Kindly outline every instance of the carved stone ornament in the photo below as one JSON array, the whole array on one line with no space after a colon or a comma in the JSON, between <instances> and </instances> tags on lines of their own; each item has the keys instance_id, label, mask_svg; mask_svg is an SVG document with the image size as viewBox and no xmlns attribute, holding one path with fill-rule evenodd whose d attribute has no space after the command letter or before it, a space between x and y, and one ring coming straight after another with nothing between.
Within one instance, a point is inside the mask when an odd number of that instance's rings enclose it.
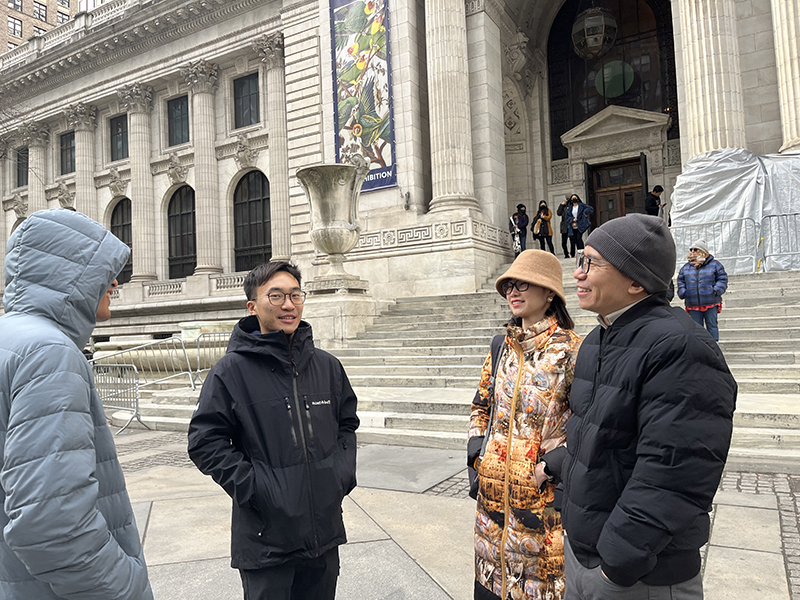
<instances>
[{"instance_id":1,"label":"carved stone ornament","mask_svg":"<svg viewBox=\"0 0 800 600\"><path fill-rule=\"evenodd\" d=\"M284 41L282 32L278 32L273 34L265 35L255 41L252 48L257 52L261 60L266 66L269 69L280 67L284 65L285 54L284 53Z\"/></svg>"},{"instance_id":2,"label":"carved stone ornament","mask_svg":"<svg viewBox=\"0 0 800 600\"><path fill-rule=\"evenodd\" d=\"M14 210L17 219L23 219L27 216L28 208L28 202L22 198L19 193L15 193L11 201L5 202L4 205L5 210Z\"/></svg>"},{"instance_id":3,"label":"carved stone ornament","mask_svg":"<svg viewBox=\"0 0 800 600\"><path fill-rule=\"evenodd\" d=\"M73 207L75 194L72 192L70 192L68 187L63 181L59 183L58 188L58 192L57 196L60 206L63 208Z\"/></svg>"},{"instance_id":4,"label":"carved stone ornament","mask_svg":"<svg viewBox=\"0 0 800 600\"><path fill-rule=\"evenodd\" d=\"M80 102L67 108L65 112L67 121L70 128L77 130L95 130L97 121L97 107L93 105Z\"/></svg>"},{"instance_id":5,"label":"carved stone ornament","mask_svg":"<svg viewBox=\"0 0 800 600\"><path fill-rule=\"evenodd\" d=\"M191 62L185 67L180 69L180 72L186 82L195 93L215 93L218 83L218 65L202 60Z\"/></svg>"},{"instance_id":6,"label":"carved stone ornament","mask_svg":"<svg viewBox=\"0 0 800 600\"><path fill-rule=\"evenodd\" d=\"M28 146L46 146L49 141L49 128L47 125L34 122L28 122L22 126L20 134L24 144Z\"/></svg>"},{"instance_id":7,"label":"carved stone ornament","mask_svg":"<svg viewBox=\"0 0 800 600\"><path fill-rule=\"evenodd\" d=\"M138 83L134 83L123 87L116 92L120 100L128 112L150 112L152 108L152 102L153 90L152 86L144 85Z\"/></svg>"},{"instance_id":8,"label":"carved stone ornament","mask_svg":"<svg viewBox=\"0 0 800 600\"><path fill-rule=\"evenodd\" d=\"M169 157L167 172L170 182L174 185L180 183L185 183L189 167L180 165L180 159L176 152L172 152Z\"/></svg>"},{"instance_id":9,"label":"carved stone ornament","mask_svg":"<svg viewBox=\"0 0 800 600\"><path fill-rule=\"evenodd\" d=\"M117 168L113 166L110 170L110 177L109 188L114 198L124 196L126 195L128 181L122 179Z\"/></svg>"},{"instance_id":10,"label":"carved stone ornament","mask_svg":"<svg viewBox=\"0 0 800 600\"><path fill-rule=\"evenodd\" d=\"M255 149L251 147L249 140L245 134L239 134L237 140L236 147L234 153L234 157L237 164L240 169L251 167L254 165L259 152Z\"/></svg>"}]
</instances>

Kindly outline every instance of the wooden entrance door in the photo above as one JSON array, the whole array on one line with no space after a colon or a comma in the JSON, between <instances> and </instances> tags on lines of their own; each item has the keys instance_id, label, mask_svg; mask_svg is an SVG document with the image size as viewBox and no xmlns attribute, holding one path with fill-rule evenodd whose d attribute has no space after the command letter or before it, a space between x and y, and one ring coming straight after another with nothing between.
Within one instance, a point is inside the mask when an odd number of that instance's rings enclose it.
<instances>
[{"instance_id":1,"label":"wooden entrance door","mask_svg":"<svg viewBox=\"0 0 800 600\"><path fill-rule=\"evenodd\" d=\"M595 225L599 226L611 219L623 216L632 213L645 213L645 186L642 175L642 162L639 160L592 167L592 189L590 201L595 210Z\"/></svg>"}]
</instances>

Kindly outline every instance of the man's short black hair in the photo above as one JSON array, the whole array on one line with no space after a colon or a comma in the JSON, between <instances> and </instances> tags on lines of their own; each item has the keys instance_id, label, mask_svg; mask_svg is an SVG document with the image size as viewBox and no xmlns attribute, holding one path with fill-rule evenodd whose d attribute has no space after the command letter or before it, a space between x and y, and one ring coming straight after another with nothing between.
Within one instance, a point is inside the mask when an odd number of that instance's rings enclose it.
<instances>
[{"instance_id":1,"label":"man's short black hair","mask_svg":"<svg viewBox=\"0 0 800 600\"><path fill-rule=\"evenodd\" d=\"M299 286L301 283L301 275L299 269L295 266L287 262L271 262L258 265L249 272L245 278L243 286L245 294L248 300L255 300L256 290L262 285L268 281L279 272L285 272L293 276L297 281Z\"/></svg>"},{"instance_id":2,"label":"man's short black hair","mask_svg":"<svg viewBox=\"0 0 800 600\"><path fill-rule=\"evenodd\" d=\"M663 192L664 188L662 186L658 185L657 185L653 188L653 192L655 193L659 193Z\"/></svg>"}]
</instances>

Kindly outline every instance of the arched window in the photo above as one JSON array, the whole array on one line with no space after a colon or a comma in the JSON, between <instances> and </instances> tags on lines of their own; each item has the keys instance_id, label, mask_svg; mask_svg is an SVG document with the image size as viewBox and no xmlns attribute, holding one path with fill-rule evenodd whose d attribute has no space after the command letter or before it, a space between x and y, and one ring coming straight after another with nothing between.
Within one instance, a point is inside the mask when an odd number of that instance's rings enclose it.
<instances>
[{"instance_id":1,"label":"arched window","mask_svg":"<svg viewBox=\"0 0 800 600\"><path fill-rule=\"evenodd\" d=\"M112 212L111 217L111 233L132 249L131 207L131 200L127 198L123 198L117 203ZM120 285L130 281L132 274L132 261L133 255L131 253L125 266L117 278Z\"/></svg>"},{"instance_id":2,"label":"arched window","mask_svg":"<svg viewBox=\"0 0 800 600\"><path fill-rule=\"evenodd\" d=\"M269 261L271 257L271 232L269 183L266 177L260 171L252 171L244 176L237 186L234 195L234 235L235 267L236 271L248 271L260 264Z\"/></svg>"},{"instance_id":3,"label":"arched window","mask_svg":"<svg viewBox=\"0 0 800 600\"><path fill-rule=\"evenodd\" d=\"M173 279L186 277L192 275L196 266L195 209L195 203L194 190L188 186L182 186L172 195L168 208L169 262L169 278Z\"/></svg>"}]
</instances>

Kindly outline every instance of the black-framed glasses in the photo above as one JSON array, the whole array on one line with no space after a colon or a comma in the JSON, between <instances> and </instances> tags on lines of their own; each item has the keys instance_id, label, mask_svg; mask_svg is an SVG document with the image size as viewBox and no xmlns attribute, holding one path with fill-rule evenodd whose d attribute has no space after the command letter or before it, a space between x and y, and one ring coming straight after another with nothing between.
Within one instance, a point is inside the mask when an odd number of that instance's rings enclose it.
<instances>
[{"instance_id":1,"label":"black-framed glasses","mask_svg":"<svg viewBox=\"0 0 800 600\"><path fill-rule=\"evenodd\" d=\"M271 305L276 306L282 306L284 303L287 296L294 305L303 305L306 298L306 292L300 291L295 291L287 293L272 291L261 295L266 297Z\"/></svg>"},{"instance_id":2,"label":"black-framed glasses","mask_svg":"<svg viewBox=\"0 0 800 600\"><path fill-rule=\"evenodd\" d=\"M528 282L516 281L511 280L507 280L502 284L501 289L504 296L508 296L514 288L519 292L524 292L528 290L530 285Z\"/></svg>"},{"instance_id":3,"label":"black-framed glasses","mask_svg":"<svg viewBox=\"0 0 800 600\"><path fill-rule=\"evenodd\" d=\"M603 265L609 265L609 262L589 257L585 255L583 250L579 250L576 255L576 267L580 269L584 274L588 274L590 270L592 264Z\"/></svg>"}]
</instances>

